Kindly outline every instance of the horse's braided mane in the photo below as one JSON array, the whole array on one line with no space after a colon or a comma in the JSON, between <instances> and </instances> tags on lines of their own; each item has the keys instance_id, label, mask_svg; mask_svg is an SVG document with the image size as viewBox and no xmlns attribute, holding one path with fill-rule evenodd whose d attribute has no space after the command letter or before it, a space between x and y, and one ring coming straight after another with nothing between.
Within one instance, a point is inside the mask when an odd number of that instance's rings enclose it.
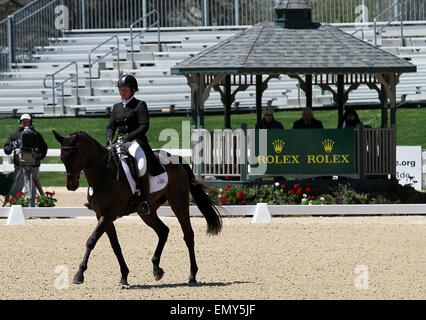
<instances>
[{"instance_id":1,"label":"horse's braided mane","mask_svg":"<svg viewBox=\"0 0 426 320\"><path fill-rule=\"evenodd\" d=\"M78 132L70 133L69 136L78 135L83 135L90 139L92 141L101 146L103 146L100 143L86 132L82 131L76 131Z\"/></svg>"}]
</instances>

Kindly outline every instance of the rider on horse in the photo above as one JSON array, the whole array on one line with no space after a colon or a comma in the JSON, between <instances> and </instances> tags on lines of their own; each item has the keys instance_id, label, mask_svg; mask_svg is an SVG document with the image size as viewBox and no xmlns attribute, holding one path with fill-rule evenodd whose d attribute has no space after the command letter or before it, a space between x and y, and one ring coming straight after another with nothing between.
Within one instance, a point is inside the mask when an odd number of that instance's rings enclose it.
<instances>
[{"instance_id":1,"label":"rider on horse","mask_svg":"<svg viewBox=\"0 0 426 320\"><path fill-rule=\"evenodd\" d=\"M136 187L139 191L139 196L134 200L141 204L138 212L149 214L149 208L150 182L149 175L156 176L164 172L164 168L155 156L148 142L146 134L149 128L149 116L146 102L135 99L134 95L138 90L138 83L134 76L130 75L124 75L119 78L117 85L123 102L113 105L112 112L106 130L107 145L111 143L115 135L116 130L118 129L118 136L123 144L136 159L138 164L139 176L138 181L136 181Z\"/></svg>"}]
</instances>

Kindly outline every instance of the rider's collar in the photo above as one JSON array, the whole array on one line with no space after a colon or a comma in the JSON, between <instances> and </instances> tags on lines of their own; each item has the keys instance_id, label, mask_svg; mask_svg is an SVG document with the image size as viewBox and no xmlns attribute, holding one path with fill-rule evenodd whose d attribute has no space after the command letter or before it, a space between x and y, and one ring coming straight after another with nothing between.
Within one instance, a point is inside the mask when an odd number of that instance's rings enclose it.
<instances>
[{"instance_id":1,"label":"rider's collar","mask_svg":"<svg viewBox=\"0 0 426 320\"><path fill-rule=\"evenodd\" d=\"M123 106L124 108L134 97L133 95L130 99L126 100L122 100Z\"/></svg>"}]
</instances>

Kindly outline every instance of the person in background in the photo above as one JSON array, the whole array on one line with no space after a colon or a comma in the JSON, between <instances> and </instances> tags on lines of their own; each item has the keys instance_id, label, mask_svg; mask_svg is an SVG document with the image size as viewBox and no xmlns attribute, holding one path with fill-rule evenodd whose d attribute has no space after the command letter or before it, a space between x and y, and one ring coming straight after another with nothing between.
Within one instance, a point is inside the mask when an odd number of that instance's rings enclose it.
<instances>
[{"instance_id":1,"label":"person in background","mask_svg":"<svg viewBox=\"0 0 426 320\"><path fill-rule=\"evenodd\" d=\"M255 129L284 129L284 127L281 122L275 120L273 114L273 109L271 108L266 108L263 113L263 119L259 122L256 124Z\"/></svg>"},{"instance_id":2,"label":"person in background","mask_svg":"<svg viewBox=\"0 0 426 320\"><path fill-rule=\"evenodd\" d=\"M357 113L353 107L348 107L346 109L342 119L342 128L354 128L361 123L361 122L357 114Z\"/></svg>"},{"instance_id":3,"label":"person in background","mask_svg":"<svg viewBox=\"0 0 426 320\"><path fill-rule=\"evenodd\" d=\"M293 125L293 129L309 129L318 128L322 130L323 126L322 122L314 118L313 115L312 108L308 107L302 109L302 116L300 120L295 121Z\"/></svg>"},{"instance_id":4,"label":"person in background","mask_svg":"<svg viewBox=\"0 0 426 320\"><path fill-rule=\"evenodd\" d=\"M39 173L40 161L45 158L47 153L48 147L45 141L40 133L34 129L32 118L30 114L22 114L19 120L20 124L18 129L10 135L4 146L4 151L7 156L13 153L13 159L15 170L14 168L13 180L15 180L20 168L20 164L19 155L21 147L21 137L24 130L26 130L30 133L34 135L34 145L31 150L33 153L36 161L34 173L38 178ZM21 176L21 178L18 182L15 189L12 191L12 195L15 199L17 197L17 193L21 192L24 186L24 176ZM32 190L32 202L31 206L34 207L35 203L36 190L35 186Z\"/></svg>"}]
</instances>

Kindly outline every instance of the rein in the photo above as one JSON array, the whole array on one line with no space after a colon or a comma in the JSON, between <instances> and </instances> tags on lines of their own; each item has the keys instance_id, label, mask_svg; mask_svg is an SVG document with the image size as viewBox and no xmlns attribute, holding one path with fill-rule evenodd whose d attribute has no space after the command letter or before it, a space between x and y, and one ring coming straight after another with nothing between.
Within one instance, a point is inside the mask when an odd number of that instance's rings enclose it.
<instances>
[{"instance_id":1,"label":"rein","mask_svg":"<svg viewBox=\"0 0 426 320\"><path fill-rule=\"evenodd\" d=\"M88 167L82 167L81 170L86 173L92 168L105 158L107 155L108 157L106 168L109 168L109 165L112 157L117 167L117 183L119 180L119 171L120 173L119 166L118 155L116 149L114 148L110 148L107 153ZM77 150L78 152L79 157L80 161L80 165L82 163L81 158L80 150L79 150L78 146L61 146L61 150ZM67 172L67 176L73 176L73 175Z\"/></svg>"}]
</instances>

